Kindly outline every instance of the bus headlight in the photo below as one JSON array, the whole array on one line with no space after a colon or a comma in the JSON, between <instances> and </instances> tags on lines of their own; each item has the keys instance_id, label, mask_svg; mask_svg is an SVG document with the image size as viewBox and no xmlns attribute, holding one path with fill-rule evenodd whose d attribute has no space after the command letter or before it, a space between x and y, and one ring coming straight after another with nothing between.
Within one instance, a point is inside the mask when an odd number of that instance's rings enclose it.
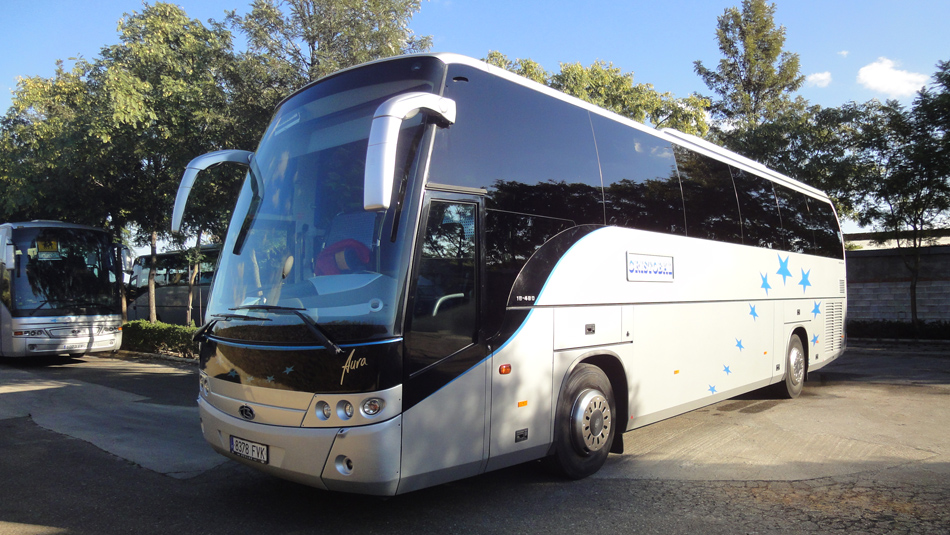
<instances>
[{"instance_id":1,"label":"bus headlight","mask_svg":"<svg viewBox=\"0 0 950 535\"><path fill-rule=\"evenodd\" d=\"M316 405L315 410L316 416L324 421L329 420L332 415L332 409L329 403L323 401L319 401Z\"/></svg>"},{"instance_id":2,"label":"bus headlight","mask_svg":"<svg viewBox=\"0 0 950 535\"><path fill-rule=\"evenodd\" d=\"M354 413L354 409L353 404L348 401L340 401L337 407L340 418L347 420L353 417Z\"/></svg>"},{"instance_id":3,"label":"bus headlight","mask_svg":"<svg viewBox=\"0 0 950 535\"><path fill-rule=\"evenodd\" d=\"M363 402L362 407L362 412L367 416L374 416L381 412L384 406L384 400L377 398L371 398Z\"/></svg>"},{"instance_id":4,"label":"bus headlight","mask_svg":"<svg viewBox=\"0 0 950 535\"><path fill-rule=\"evenodd\" d=\"M199 390L201 395L205 397L209 397L211 392L210 379L207 375L201 373L199 380Z\"/></svg>"}]
</instances>

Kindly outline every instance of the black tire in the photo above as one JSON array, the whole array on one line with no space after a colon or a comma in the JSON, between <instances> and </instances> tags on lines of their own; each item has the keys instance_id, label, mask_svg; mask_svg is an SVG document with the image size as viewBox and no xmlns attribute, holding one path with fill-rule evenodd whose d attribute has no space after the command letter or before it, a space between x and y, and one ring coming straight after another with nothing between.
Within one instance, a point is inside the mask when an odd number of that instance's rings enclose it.
<instances>
[{"instance_id":1,"label":"black tire","mask_svg":"<svg viewBox=\"0 0 950 535\"><path fill-rule=\"evenodd\" d=\"M582 479L595 473L604 465L617 431L617 425L613 420L616 413L616 406L610 382L600 368L589 364L580 364L572 372L561 391L555 414L554 451L547 463L558 473L570 479Z\"/></svg>"},{"instance_id":2,"label":"black tire","mask_svg":"<svg viewBox=\"0 0 950 535\"><path fill-rule=\"evenodd\" d=\"M800 338L797 334L791 336L786 353L786 370L785 377L783 381L774 385L777 396L787 399L793 399L798 397L802 391L805 379L806 361L806 354Z\"/></svg>"}]
</instances>

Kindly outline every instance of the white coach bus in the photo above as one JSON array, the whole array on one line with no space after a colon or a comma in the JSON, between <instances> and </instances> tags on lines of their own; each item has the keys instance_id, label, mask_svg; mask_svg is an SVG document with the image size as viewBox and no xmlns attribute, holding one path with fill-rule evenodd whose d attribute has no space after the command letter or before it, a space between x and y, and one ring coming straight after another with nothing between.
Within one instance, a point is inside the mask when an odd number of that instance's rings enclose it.
<instances>
[{"instance_id":1,"label":"white coach bus","mask_svg":"<svg viewBox=\"0 0 950 535\"><path fill-rule=\"evenodd\" d=\"M116 248L105 231L91 227L50 221L0 224L0 242L3 246L0 266L0 357L28 357L84 354L93 352L118 350L121 345L121 318L120 297L115 266L119 259Z\"/></svg>"},{"instance_id":2,"label":"white coach bus","mask_svg":"<svg viewBox=\"0 0 950 535\"><path fill-rule=\"evenodd\" d=\"M543 457L570 478L596 473L610 452L622 452L623 432L756 389L770 386L790 398L798 395L808 372L829 363L844 351L845 267L842 237L832 204L824 193L689 135L650 128L470 58L437 53L381 60L333 74L292 94L278 109L256 152L220 151L195 158L183 175L172 225L179 225L189 192L200 170L225 161L250 165L213 282L201 343L199 408L204 436L217 452L277 476L332 490L391 496Z\"/></svg>"}]
</instances>

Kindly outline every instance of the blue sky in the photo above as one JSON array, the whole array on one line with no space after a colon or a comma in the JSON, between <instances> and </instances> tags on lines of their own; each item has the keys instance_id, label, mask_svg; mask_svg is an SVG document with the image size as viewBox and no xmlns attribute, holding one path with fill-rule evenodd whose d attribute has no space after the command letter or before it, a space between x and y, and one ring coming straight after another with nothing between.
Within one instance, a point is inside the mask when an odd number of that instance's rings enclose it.
<instances>
[{"instance_id":1,"label":"blue sky","mask_svg":"<svg viewBox=\"0 0 950 535\"><path fill-rule=\"evenodd\" d=\"M496 49L513 58L531 58L550 70L558 70L560 62L590 63L602 59L635 74L635 80L681 96L709 91L692 69L695 59L712 68L720 58L714 35L717 15L742 0L595 1L425 0L411 27L417 34L434 36L434 50L455 52L479 58ZM775 20L787 28L786 50L800 54L802 73L811 77L799 93L813 103L834 107L849 101L894 98L910 104L915 91L930 79L938 60L950 60L950 35L945 26L950 17L950 3L945 0L778 0ZM0 111L6 111L18 76L52 76L56 60L78 56L94 59L102 46L118 42L116 24L123 13L142 10L139 0L0 0L0 50ZM181 0L177 2L192 18L223 20L225 10L247 11L250 0Z\"/></svg>"}]
</instances>

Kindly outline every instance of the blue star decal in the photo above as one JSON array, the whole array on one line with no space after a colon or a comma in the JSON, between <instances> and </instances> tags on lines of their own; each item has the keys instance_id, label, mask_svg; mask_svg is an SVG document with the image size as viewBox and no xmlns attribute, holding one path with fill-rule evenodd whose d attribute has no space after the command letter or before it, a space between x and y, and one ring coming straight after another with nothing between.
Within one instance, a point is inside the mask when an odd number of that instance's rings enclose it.
<instances>
[{"instance_id":1,"label":"blue star decal","mask_svg":"<svg viewBox=\"0 0 950 535\"><path fill-rule=\"evenodd\" d=\"M764 274L760 273L760 276L762 280L762 285L759 287L765 290L767 295L768 295L768 293L771 288L767 280L767 274Z\"/></svg>"},{"instance_id":2,"label":"blue star decal","mask_svg":"<svg viewBox=\"0 0 950 535\"><path fill-rule=\"evenodd\" d=\"M289 374L294 371L294 366L286 367L283 373L285 374Z\"/></svg>"},{"instance_id":3,"label":"blue star decal","mask_svg":"<svg viewBox=\"0 0 950 535\"><path fill-rule=\"evenodd\" d=\"M230 377L236 377L238 376L238 372L235 370L233 369L228 372L230 373L226 374Z\"/></svg>"},{"instance_id":4,"label":"blue star decal","mask_svg":"<svg viewBox=\"0 0 950 535\"><path fill-rule=\"evenodd\" d=\"M802 280L798 284L803 286L803 294L806 291L808 286L812 286L809 280L810 273L810 269L807 273L803 268L802 271Z\"/></svg>"},{"instance_id":5,"label":"blue star decal","mask_svg":"<svg viewBox=\"0 0 950 535\"><path fill-rule=\"evenodd\" d=\"M711 385L710 384L708 390L711 394L715 394L717 392L715 386Z\"/></svg>"},{"instance_id":6,"label":"blue star decal","mask_svg":"<svg viewBox=\"0 0 950 535\"><path fill-rule=\"evenodd\" d=\"M255 380L256 379L252 376L247 376L246 378L246 382L249 383Z\"/></svg>"},{"instance_id":7,"label":"blue star decal","mask_svg":"<svg viewBox=\"0 0 950 535\"><path fill-rule=\"evenodd\" d=\"M759 317L756 311L756 309L754 305L749 305L750 307L750 311L749 315L751 315L752 316L754 321Z\"/></svg>"},{"instance_id":8,"label":"blue star decal","mask_svg":"<svg viewBox=\"0 0 950 535\"><path fill-rule=\"evenodd\" d=\"M818 334L815 334L812 339L811 341L815 346L819 342L819 338Z\"/></svg>"},{"instance_id":9,"label":"blue star decal","mask_svg":"<svg viewBox=\"0 0 950 535\"><path fill-rule=\"evenodd\" d=\"M812 311L814 318L817 318L817 315L821 314L820 307L820 302L814 302L814 307Z\"/></svg>"},{"instance_id":10,"label":"blue star decal","mask_svg":"<svg viewBox=\"0 0 950 535\"><path fill-rule=\"evenodd\" d=\"M724 370L723 370L727 375L731 374L731 371L729 366L725 366L724 364Z\"/></svg>"},{"instance_id":11,"label":"blue star decal","mask_svg":"<svg viewBox=\"0 0 950 535\"><path fill-rule=\"evenodd\" d=\"M778 275L782 276L783 280L783 285L786 285L787 278L792 277L791 273L788 268L789 259L788 255L783 261L780 255L778 255L780 266L779 270L777 272Z\"/></svg>"},{"instance_id":12,"label":"blue star decal","mask_svg":"<svg viewBox=\"0 0 950 535\"><path fill-rule=\"evenodd\" d=\"M740 352L741 351L745 348L744 347L741 340L737 338L736 341L737 342L735 347L739 348Z\"/></svg>"},{"instance_id":13,"label":"blue star decal","mask_svg":"<svg viewBox=\"0 0 950 535\"><path fill-rule=\"evenodd\" d=\"M268 383L273 383L274 381L274 376L268 376L267 375L266 380Z\"/></svg>"}]
</instances>

